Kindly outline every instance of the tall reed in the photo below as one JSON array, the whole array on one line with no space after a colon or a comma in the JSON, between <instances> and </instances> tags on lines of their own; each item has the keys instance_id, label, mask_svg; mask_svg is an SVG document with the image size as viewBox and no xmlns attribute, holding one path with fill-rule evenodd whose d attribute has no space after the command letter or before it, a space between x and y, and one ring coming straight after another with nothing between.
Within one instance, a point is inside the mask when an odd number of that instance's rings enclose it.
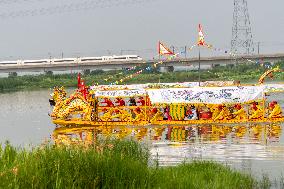
<instances>
[{"instance_id":1,"label":"tall reed","mask_svg":"<svg viewBox=\"0 0 284 189\"><path fill-rule=\"evenodd\" d=\"M207 188L254 188L259 187L257 183L251 176L237 172L225 166L211 162L195 161L188 164L184 164L174 167L152 167L148 165L150 155L148 149L133 141L127 141L113 140L100 142L87 146L81 145L63 146L45 145L28 150L24 149L18 149L7 143L2 147L0 147L0 188Z\"/></svg>"}]
</instances>

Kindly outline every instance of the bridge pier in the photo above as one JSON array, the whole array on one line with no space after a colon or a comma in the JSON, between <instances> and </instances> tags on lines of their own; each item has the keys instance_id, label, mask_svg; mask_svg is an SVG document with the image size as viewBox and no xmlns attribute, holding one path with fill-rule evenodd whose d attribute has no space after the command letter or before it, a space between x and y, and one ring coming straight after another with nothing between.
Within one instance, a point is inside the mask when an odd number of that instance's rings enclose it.
<instances>
[{"instance_id":1,"label":"bridge pier","mask_svg":"<svg viewBox=\"0 0 284 189\"><path fill-rule=\"evenodd\" d=\"M159 72L165 73L170 72L174 72L174 66L160 66L159 68Z\"/></svg>"}]
</instances>

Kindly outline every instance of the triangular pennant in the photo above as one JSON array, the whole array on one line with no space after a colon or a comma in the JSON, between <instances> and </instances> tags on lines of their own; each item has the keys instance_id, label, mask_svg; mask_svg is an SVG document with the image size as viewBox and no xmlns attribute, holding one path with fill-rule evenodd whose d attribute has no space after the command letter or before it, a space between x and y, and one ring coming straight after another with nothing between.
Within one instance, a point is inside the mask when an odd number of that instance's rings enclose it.
<instances>
[{"instance_id":1,"label":"triangular pennant","mask_svg":"<svg viewBox=\"0 0 284 189\"><path fill-rule=\"evenodd\" d=\"M158 50L160 55L173 55L174 53L170 50L168 49L170 48L168 48L163 44L160 42L159 43Z\"/></svg>"},{"instance_id":2,"label":"triangular pennant","mask_svg":"<svg viewBox=\"0 0 284 189\"><path fill-rule=\"evenodd\" d=\"M199 29L197 30L199 30L198 35L198 41L197 45L200 46L204 46L205 44L205 40L202 27L200 23L199 25Z\"/></svg>"}]
</instances>

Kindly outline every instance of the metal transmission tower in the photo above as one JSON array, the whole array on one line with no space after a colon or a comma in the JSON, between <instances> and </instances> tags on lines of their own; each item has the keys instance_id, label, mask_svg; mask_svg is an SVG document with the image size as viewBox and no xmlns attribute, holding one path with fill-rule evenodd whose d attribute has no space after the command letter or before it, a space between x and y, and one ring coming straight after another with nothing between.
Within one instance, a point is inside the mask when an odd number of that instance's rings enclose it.
<instances>
[{"instance_id":1,"label":"metal transmission tower","mask_svg":"<svg viewBox=\"0 0 284 189\"><path fill-rule=\"evenodd\" d=\"M232 35L231 48L231 52L238 55L245 54L252 54L254 51L253 43L252 34L250 23L248 8L247 4L247 0L234 0L234 7L233 20Z\"/></svg>"}]
</instances>

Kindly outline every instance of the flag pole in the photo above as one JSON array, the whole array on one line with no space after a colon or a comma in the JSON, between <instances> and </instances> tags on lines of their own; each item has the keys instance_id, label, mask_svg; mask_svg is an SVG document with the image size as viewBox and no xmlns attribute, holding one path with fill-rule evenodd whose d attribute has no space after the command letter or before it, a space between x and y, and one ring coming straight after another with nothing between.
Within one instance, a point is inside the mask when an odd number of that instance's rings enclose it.
<instances>
[{"instance_id":1,"label":"flag pole","mask_svg":"<svg viewBox=\"0 0 284 189\"><path fill-rule=\"evenodd\" d=\"M199 81L198 79L199 83L199 87L200 87L201 77L201 70L200 57L201 57L200 54L200 46L198 47L199 51L199 56L198 63L198 67Z\"/></svg>"}]
</instances>

